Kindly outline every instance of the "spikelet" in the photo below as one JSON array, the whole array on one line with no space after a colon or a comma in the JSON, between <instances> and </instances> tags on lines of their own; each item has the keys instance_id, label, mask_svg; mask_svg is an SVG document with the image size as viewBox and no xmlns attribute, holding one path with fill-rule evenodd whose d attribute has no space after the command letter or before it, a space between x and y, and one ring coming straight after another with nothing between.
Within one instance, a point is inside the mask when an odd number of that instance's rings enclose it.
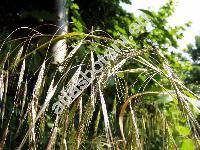
<instances>
[{"instance_id":1,"label":"spikelet","mask_svg":"<svg viewBox=\"0 0 200 150\"><path fill-rule=\"evenodd\" d=\"M4 78L3 71L0 75L0 101L2 102L3 101L4 87Z\"/></svg>"},{"instance_id":2,"label":"spikelet","mask_svg":"<svg viewBox=\"0 0 200 150\"><path fill-rule=\"evenodd\" d=\"M107 139L109 144L111 145L112 142L113 144L113 139L111 130L109 120L108 114L105 101L103 95L102 91L101 90L100 81L99 84L98 82L99 86L100 99L102 107L103 114L105 127L106 135Z\"/></svg>"}]
</instances>

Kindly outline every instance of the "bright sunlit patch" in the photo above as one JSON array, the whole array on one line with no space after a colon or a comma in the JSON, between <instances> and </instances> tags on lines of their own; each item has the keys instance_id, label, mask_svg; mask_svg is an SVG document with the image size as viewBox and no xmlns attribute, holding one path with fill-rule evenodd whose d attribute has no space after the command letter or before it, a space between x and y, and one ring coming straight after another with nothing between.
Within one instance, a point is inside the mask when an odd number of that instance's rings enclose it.
<instances>
[{"instance_id":1,"label":"bright sunlit patch","mask_svg":"<svg viewBox=\"0 0 200 150\"><path fill-rule=\"evenodd\" d=\"M194 41L195 34L196 35L200 34L200 17L199 12L200 1L196 0L189 0L191 1L183 0L176 0L176 8L175 12L172 17L169 18L169 24L173 26L177 25L181 25L189 21L192 21L192 25L186 30L184 34L184 38L181 40L179 40L179 44L180 48L186 48L187 44L192 43L194 43L195 39ZM137 9L147 9L149 8L156 11L163 5L167 2L169 1L167 0L153 0L155 1L149 0L130 0L132 1L132 5L122 4L120 5L126 10L129 12L134 12L135 15L139 15L142 13Z\"/></svg>"}]
</instances>

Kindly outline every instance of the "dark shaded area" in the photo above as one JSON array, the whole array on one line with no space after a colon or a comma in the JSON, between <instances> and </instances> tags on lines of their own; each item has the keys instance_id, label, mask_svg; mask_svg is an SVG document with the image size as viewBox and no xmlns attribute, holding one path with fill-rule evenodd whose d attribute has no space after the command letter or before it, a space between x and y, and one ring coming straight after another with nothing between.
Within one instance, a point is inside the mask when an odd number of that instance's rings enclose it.
<instances>
[{"instance_id":1,"label":"dark shaded area","mask_svg":"<svg viewBox=\"0 0 200 150\"><path fill-rule=\"evenodd\" d=\"M35 0L31 1L23 0L2 0L4 1L0 1L0 29L1 33L3 31L11 32L12 31L16 28L24 26L33 27L38 26L36 25L43 24L48 23L48 24L56 22L53 20L56 18L55 9L55 1L53 0Z\"/></svg>"},{"instance_id":2,"label":"dark shaded area","mask_svg":"<svg viewBox=\"0 0 200 150\"><path fill-rule=\"evenodd\" d=\"M53 27L58 19L56 12L56 0L28 0L30 1L24 0L4 0L0 2L0 32L6 32L10 33L15 29L19 27L24 27L41 28L43 33L55 33L55 27ZM78 0L70 1L72 0L67 0L66 7L69 7L69 21L72 22L72 16L80 20L84 23L86 28L90 30L92 27L99 28L103 30L111 29L111 30L115 29L115 25L118 25L128 31L128 27L126 17L131 18L131 14L127 13L119 4L121 0L114 0L110 1L104 0ZM76 3L79 7L80 18L77 18L75 12L71 8L72 4ZM123 0L121 1L130 4L130 0Z\"/></svg>"},{"instance_id":3,"label":"dark shaded area","mask_svg":"<svg viewBox=\"0 0 200 150\"><path fill-rule=\"evenodd\" d=\"M81 17L85 23L87 28L91 29L93 25L94 26L96 27L98 26L102 29L104 30L109 29L113 29L115 24L120 23L121 27L127 28L126 25L126 24L123 19L124 17L128 17L131 18L131 15L129 14L124 10L122 8L119 4L120 2L120 0L114 0L110 1L104 0L75 0L74 2L78 4L80 8L80 11ZM121 2L125 2L129 4L130 4L130 1L128 0L123 1Z\"/></svg>"}]
</instances>

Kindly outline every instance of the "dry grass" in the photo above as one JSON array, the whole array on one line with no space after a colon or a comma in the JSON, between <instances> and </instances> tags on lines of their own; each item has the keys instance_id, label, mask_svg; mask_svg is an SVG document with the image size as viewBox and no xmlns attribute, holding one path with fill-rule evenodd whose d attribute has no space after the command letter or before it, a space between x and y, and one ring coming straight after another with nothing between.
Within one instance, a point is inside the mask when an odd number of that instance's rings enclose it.
<instances>
[{"instance_id":1,"label":"dry grass","mask_svg":"<svg viewBox=\"0 0 200 150\"><path fill-rule=\"evenodd\" d=\"M50 37L50 41L37 45L41 36L34 36L40 34L36 31L31 30L34 35L10 42L11 34L3 43L0 50L2 56L4 51L4 45L11 44L13 48L6 51L6 57L0 66L1 70L0 75L0 99L2 104L1 115L1 148L36 149L105 149L143 149L148 146L149 138L156 138L155 132L158 131L162 138L162 148L169 149L167 148L177 149L179 144L173 136L173 120L169 120L163 110L155 105L159 95L165 95L170 96L176 109L186 121L183 124L190 127L191 133L187 136L196 141L196 147L199 147L199 126L190 100L193 98L199 99L199 97L190 91L180 80L168 63L161 50L155 48L150 45L143 49L133 49L130 41L127 49L121 45L120 48L124 50L120 52L115 60L110 60L108 64L104 66L103 71L99 74L94 76L94 80L90 83L86 89L81 92L79 96L72 101L68 101L68 107L64 108L62 114L56 115L52 110L52 105L57 101L59 96L63 96L62 90L66 91L74 87L77 83L81 70L94 70L94 64L98 50L104 51L106 47L111 47L113 39L101 36L96 36L94 32L89 34L79 33L70 33L56 37ZM57 41L62 39L66 39L70 43L69 52L63 65L61 73L57 67L52 68L50 46ZM139 107L151 104L154 110L153 115L144 112L144 107ZM40 58L40 53L44 54L44 57ZM149 98L153 104L147 103ZM137 87L135 91L131 92L134 87ZM19 48L17 44L24 45ZM35 46L30 45L35 42Z\"/></svg>"}]
</instances>

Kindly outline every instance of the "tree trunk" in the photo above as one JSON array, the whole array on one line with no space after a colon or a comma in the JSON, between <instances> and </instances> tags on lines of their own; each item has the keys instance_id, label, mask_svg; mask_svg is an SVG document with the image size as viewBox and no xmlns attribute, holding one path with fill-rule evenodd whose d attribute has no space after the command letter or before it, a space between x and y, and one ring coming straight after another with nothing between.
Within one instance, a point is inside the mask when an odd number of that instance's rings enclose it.
<instances>
[{"instance_id":1,"label":"tree trunk","mask_svg":"<svg viewBox=\"0 0 200 150\"><path fill-rule=\"evenodd\" d=\"M57 24L58 28L57 32L55 33L58 35L62 35L67 33L68 29L68 8L66 6L66 0L55 0L56 4L54 5L56 5L57 15L59 17L56 24ZM53 46L52 51L53 49L53 59L54 57L53 63L56 64L62 64L64 61L65 57L67 53L67 48L66 39L65 41L64 39L59 41Z\"/></svg>"}]
</instances>

